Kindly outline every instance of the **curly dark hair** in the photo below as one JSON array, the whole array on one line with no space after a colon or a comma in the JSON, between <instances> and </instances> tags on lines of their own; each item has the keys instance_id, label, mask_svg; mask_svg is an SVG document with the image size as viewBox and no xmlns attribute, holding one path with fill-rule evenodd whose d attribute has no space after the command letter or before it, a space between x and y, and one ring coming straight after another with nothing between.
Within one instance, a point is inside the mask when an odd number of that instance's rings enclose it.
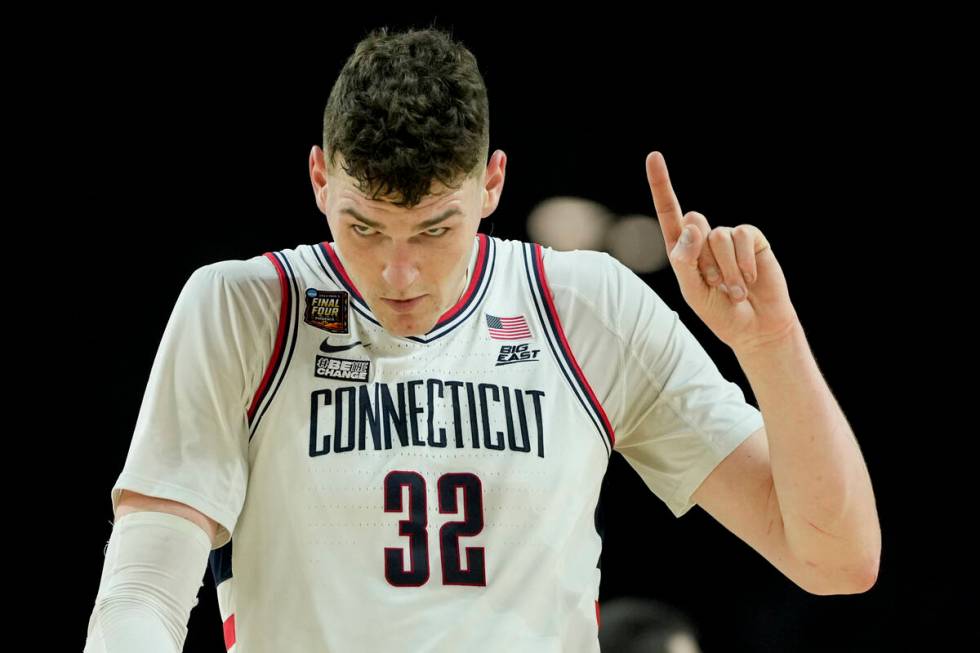
<instances>
[{"instance_id":1,"label":"curly dark hair","mask_svg":"<svg viewBox=\"0 0 980 653\"><path fill-rule=\"evenodd\" d=\"M489 148L489 112L486 86L474 55L447 32L434 27L389 33L387 26L374 29L360 41L340 72L325 106L323 125L323 149L331 172L337 169L336 154L341 153L344 172L355 180L358 191L374 200L397 195L396 207L414 207L433 190L434 180L455 191L468 179L478 175L487 164Z\"/></svg>"}]
</instances>

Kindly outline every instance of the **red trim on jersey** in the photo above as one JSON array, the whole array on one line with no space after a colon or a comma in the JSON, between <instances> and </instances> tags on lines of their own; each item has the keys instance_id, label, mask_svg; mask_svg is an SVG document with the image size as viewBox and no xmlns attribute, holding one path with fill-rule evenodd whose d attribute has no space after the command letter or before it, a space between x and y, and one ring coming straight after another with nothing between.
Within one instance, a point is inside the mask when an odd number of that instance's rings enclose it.
<instances>
[{"instance_id":1,"label":"red trim on jersey","mask_svg":"<svg viewBox=\"0 0 980 653\"><path fill-rule=\"evenodd\" d=\"M286 272L279 261L270 251L264 254L274 265L279 277L281 292L281 307L276 342L262 380L254 396L248 411L248 421L252 421L260 399L270 381L278 355L284 345L287 322L287 306L289 299L288 282Z\"/></svg>"},{"instance_id":2,"label":"red trim on jersey","mask_svg":"<svg viewBox=\"0 0 980 653\"><path fill-rule=\"evenodd\" d=\"M563 347L573 364L578 375L581 379L599 413L604 424L610 435L611 443L615 447L615 434L601 403L597 398L580 367L568 343L555 306L553 300L553 295L547 282L543 260L543 247L539 244L534 242L535 254L535 264L538 270L544 287L546 291L545 295L549 311L554 317L560 339Z\"/></svg>"},{"instance_id":3,"label":"red trim on jersey","mask_svg":"<svg viewBox=\"0 0 980 653\"><path fill-rule=\"evenodd\" d=\"M354 295L360 300L365 303L363 297L351 279L341 262L339 257L334 250L332 242L325 242L326 247L326 251L330 257L334 265L348 285L354 290Z\"/></svg>"},{"instance_id":4,"label":"red trim on jersey","mask_svg":"<svg viewBox=\"0 0 980 653\"><path fill-rule=\"evenodd\" d=\"M230 649L236 642L235 625L235 614L233 613L223 622L223 633L226 650Z\"/></svg>"},{"instance_id":5,"label":"red trim on jersey","mask_svg":"<svg viewBox=\"0 0 980 653\"><path fill-rule=\"evenodd\" d=\"M600 611L600 605L598 600L596 600L595 603L596 616L597 624L597 628L601 628Z\"/></svg>"},{"instance_id":6,"label":"red trim on jersey","mask_svg":"<svg viewBox=\"0 0 980 653\"><path fill-rule=\"evenodd\" d=\"M479 248L472 272L471 270L469 285L456 304L444 313L437 322L438 325L448 321L461 311L475 292L480 280L480 276L479 272L483 270L488 250L488 245L487 236L483 234L477 234L479 241Z\"/></svg>"}]
</instances>

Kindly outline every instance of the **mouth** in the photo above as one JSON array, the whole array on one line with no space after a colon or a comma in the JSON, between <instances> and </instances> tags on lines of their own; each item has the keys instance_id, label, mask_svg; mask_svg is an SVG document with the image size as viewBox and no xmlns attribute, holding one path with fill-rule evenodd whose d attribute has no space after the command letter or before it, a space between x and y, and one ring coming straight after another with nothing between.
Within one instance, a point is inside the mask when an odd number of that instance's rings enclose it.
<instances>
[{"instance_id":1,"label":"mouth","mask_svg":"<svg viewBox=\"0 0 980 653\"><path fill-rule=\"evenodd\" d=\"M417 297L405 300L397 300L386 298L382 298L385 303L394 310L398 312L406 312L416 307L426 295L422 295Z\"/></svg>"}]
</instances>

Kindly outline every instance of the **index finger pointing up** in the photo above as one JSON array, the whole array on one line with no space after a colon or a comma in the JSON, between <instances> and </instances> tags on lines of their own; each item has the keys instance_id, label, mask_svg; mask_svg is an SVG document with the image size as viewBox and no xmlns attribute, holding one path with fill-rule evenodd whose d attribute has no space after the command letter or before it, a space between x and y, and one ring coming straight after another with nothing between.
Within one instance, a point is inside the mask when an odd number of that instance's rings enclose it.
<instances>
[{"instance_id":1,"label":"index finger pointing up","mask_svg":"<svg viewBox=\"0 0 980 653\"><path fill-rule=\"evenodd\" d=\"M664 156L658 151L654 151L646 157L646 171L660 225L666 241L668 252L672 250L683 229L681 208L670 182Z\"/></svg>"}]
</instances>

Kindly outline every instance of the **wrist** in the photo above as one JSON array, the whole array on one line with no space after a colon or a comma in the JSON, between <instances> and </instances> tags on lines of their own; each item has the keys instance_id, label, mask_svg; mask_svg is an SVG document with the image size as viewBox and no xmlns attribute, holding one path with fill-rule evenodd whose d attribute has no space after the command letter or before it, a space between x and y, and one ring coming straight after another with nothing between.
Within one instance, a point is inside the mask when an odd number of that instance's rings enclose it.
<instances>
[{"instance_id":1,"label":"wrist","mask_svg":"<svg viewBox=\"0 0 980 653\"><path fill-rule=\"evenodd\" d=\"M800 350L800 347L808 347L804 331L800 322L796 318L786 326L776 333L732 347L736 357L743 365L757 359L769 359Z\"/></svg>"}]
</instances>

